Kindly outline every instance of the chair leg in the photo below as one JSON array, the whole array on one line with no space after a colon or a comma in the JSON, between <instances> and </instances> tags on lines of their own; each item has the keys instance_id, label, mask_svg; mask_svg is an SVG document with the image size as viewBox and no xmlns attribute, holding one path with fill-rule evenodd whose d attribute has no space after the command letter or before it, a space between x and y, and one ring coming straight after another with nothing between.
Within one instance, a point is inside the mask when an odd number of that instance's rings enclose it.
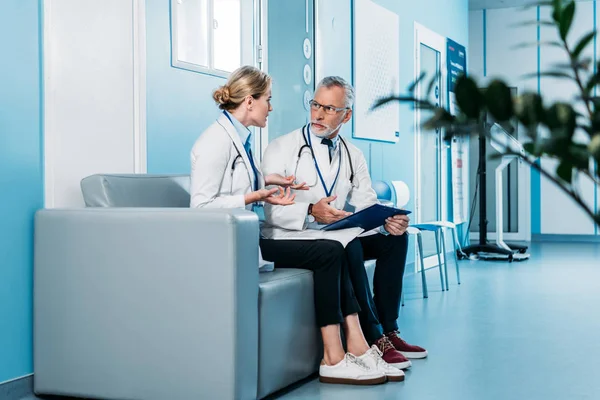
<instances>
[{"instance_id":1,"label":"chair leg","mask_svg":"<svg viewBox=\"0 0 600 400\"><path fill-rule=\"evenodd\" d=\"M446 286L446 289L448 292L449 288L449 283L447 265L447 261L446 244L444 228L442 227L440 230L442 249L443 261Z\"/></svg>"},{"instance_id":2,"label":"chair leg","mask_svg":"<svg viewBox=\"0 0 600 400\"><path fill-rule=\"evenodd\" d=\"M419 254L421 268L422 288L423 292L423 296L424 298L428 298L428 290L426 278L425 274L423 250L422 240L422 236L420 232L417 235L418 250Z\"/></svg>"},{"instance_id":3,"label":"chair leg","mask_svg":"<svg viewBox=\"0 0 600 400\"><path fill-rule=\"evenodd\" d=\"M439 229L435 229L435 237L437 254L438 262L438 269L439 269L441 285L442 291L446 290L445 289L443 274L442 267L442 263L440 253L440 245L439 240L440 242L439 235Z\"/></svg>"},{"instance_id":4,"label":"chair leg","mask_svg":"<svg viewBox=\"0 0 600 400\"><path fill-rule=\"evenodd\" d=\"M457 254L457 242L460 249L460 244L458 241L458 236L455 228L452 229L453 235L453 241L454 255L456 270L457 281L460 286L460 275L458 259Z\"/></svg>"}]
</instances>

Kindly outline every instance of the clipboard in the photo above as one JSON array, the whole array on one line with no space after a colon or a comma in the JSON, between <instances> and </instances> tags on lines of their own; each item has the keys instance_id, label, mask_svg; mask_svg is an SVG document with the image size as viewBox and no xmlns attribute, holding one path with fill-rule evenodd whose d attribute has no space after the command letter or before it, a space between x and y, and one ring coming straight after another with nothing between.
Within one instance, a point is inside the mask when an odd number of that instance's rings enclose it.
<instances>
[{"instance_id":1,"label":"clipboard","mask_svg":"<svg viewBox=\"0 0 600 400\"><path fill-rule=\"evenodd\" d=\"M411 213L411 211L386 206L379 204L375 204L371 206L338 221L327 225L321 228L321 230L328 231L359 227L367 231L369 231L385 224L385 220L390 217L397 215L407 215Z\"/></svg>"}]
</instances>

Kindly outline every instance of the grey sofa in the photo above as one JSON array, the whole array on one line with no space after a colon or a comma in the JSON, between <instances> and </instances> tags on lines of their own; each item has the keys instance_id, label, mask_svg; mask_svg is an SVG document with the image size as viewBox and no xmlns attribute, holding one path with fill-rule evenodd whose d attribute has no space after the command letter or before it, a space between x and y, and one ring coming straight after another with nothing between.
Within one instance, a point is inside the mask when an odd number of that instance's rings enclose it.
<instances>
[{"instance_id":1,"label":"grey sofa","mask_svg":"<svg viewBox=\"0 0 600 400\"><path fill-rule=\"evenodd\" d=\"M109 399L249 399L262 398L316 372L321 358L321 345L314 315L312 273L306 270L282 269L259 274L257 265L259 232L257 215L243 210L189 210L189 176L125 175L94 175L83 180L81 187L87 207L78 209L47 209L37 212L35 220L34 309L34 391L39 394Z\"/></svg>"}]
</instances>

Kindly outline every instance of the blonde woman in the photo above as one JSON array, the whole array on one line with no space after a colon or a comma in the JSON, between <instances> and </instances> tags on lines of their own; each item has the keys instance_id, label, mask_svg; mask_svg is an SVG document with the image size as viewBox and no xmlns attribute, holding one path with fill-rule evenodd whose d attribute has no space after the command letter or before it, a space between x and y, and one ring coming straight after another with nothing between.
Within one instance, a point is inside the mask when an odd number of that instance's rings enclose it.
<instances>
[{"instance_id":1,"label":"blonde woman","mask_svg":"<svg viewBox=\"0 0 600 400\"><path fill-rule=\"evenodd\" d=\"M254 67L244 66L233 72L227 83L213 92L213 98L223 112L219 118L199 136L193 147L191 154L191 207L196 208L204 207L211 208L244 208L251 210L262 201L278 205L293 205L295 195L289 189L305 189L304 184L294 185L294 176L285 178L278 175L263 176L257 161L253 156L250 126L265 128L268 115L272 110L271 101L271 77ZM272 185L280 186L270 189L264 187ZM286 191L280 187L287 187Z\"/></svg>"}]
</instances>

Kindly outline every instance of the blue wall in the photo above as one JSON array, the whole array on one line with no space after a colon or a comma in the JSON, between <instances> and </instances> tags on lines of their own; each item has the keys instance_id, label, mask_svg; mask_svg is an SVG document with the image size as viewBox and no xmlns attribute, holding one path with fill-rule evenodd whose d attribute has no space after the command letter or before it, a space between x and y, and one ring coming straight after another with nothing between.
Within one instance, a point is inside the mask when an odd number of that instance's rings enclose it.
<instances>
[{"instance_id":1,"label":"blue wall","mask_svg":"<svg viewBox=\"0 0 600 400\"><path fill-rule=\"evenodd\" d=\"M400 84L401 90L405 89L414 79L415 74L414 69L414 21L421 24L444 37L448 37L463 45L468 46L468 0L454 0L441 2L437 0L422 0L418 2L410 2L391 0L375 0L376 3L398 14L400 19ZM369 145L371 145L371 172L373 179L392 180L402 180L414 189L414 151L415 139L413 111L407 106L403 106L400 115L400 139L398 143L392 144L355 140L356 144L364 151L365 155L369 158ZM350 61L339 60L343 63ZM413 205L411 200L409 207Z\"/></svg>"},{"instance_id":2,"label":"blue wall","mask_svg":"<svg viewBox=\"0 0 600 400\"><path fill-rule=\"evenodd\" d=\"M33 215L43 204L43 182L41 108L40 25L39 0L1 0L0 6L0 220L0 383L32 372L32 277Z\"/></svg>"},{"instance_id":3,"label":"blue wall","mask_svg":"<svg viewBox=\"0 0 600 400\"><path fill-rule=\"evenodd\" d=\"M184 70L171 67L170 28L170 0L146 0L147 62L147 156L149 173L190 173L190 151L193 144L202 131L214 121L218 114L218 110L212 98L212 91L224 83L225 79Z\"/></svg>"}]
</instances>

